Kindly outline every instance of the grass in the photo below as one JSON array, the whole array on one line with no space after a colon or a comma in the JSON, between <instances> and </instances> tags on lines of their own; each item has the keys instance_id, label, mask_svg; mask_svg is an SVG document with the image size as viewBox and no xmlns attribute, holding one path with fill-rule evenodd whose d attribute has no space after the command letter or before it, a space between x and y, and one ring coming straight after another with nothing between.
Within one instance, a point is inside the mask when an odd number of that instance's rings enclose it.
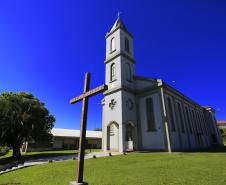
<instances>
[{"instance_id":1,"label":"grass","mask_svg":"<svg viewBox=\"0 0 226 185\"><path fill-rule=\"evenodd\" d=\"M22 159L20 161L32 160L33 159L43 158L59 156L66 155L71 155L79 152L76 150L56 150L54 151L50 151L36 152L32 152L22 153ZM12 154L12 150L11 150L5 155L0 157L0 167L6 164L13 162L18 162L11 158ZM88 150L87 148L86 153L89 153L91 150L91 152L100 151L100 149L96 149Z\"/></svg>"},{"instance_id":2,"label":"grass","mask_svg":"<svg viewBox=\"0 0 226 185\"><path fill-rule=\"evenodd\" d=\"M125 155L101 158L85 160L85 170L84 179L91 185L218 185L218 184L222 185L226 184L226 156L224 152L216 153L201 152L197 153L171 153L173 154L165 153L132 153ZM39 185L39 184L46 185L68 185L70 181L74 179L76 165L77 161L67 161L65 162L51 163L27 168L11 172L0 176L0 184Z\"/></svg>"}]
</instances>

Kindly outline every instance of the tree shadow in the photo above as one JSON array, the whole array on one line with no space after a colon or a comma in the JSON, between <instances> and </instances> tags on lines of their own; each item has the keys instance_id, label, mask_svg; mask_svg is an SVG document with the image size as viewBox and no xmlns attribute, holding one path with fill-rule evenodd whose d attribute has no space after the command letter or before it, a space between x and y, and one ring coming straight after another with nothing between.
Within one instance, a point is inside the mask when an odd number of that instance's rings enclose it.
<instances>
[{"instance_id":1,"label":"tree shadow","mask_svg":"<svg viewBox=\"0 0 226 185\"><path fill-rule=\"evenodd\" d=\"M53 152L55 153L40 153L29 155L29 152L28 155L21 155L23 156L19 159L15 159L11 157L13 156L7 157L0 159L0 169L1 167L2 166L10 163L15 164L20 164L25 162L26 161L31 160L44 159L52 157L66 156L73 155L78 153L76 150L75 153L65 153L67 152L63 153L61 152L57 153Z\"/></svg>"},{"instance_id":2,"label":"tree shadow","mask_svg":"<svg viewBox=\"0 0 226 185\"><path fill-rule=\"evenodd\" d=\"M55 151L53 150L51 151L41 152L33 153L33 152L22 155L23 156L19 159L15 159L11 157L13 156L6 157L4 158L0 158L0 169L1 171L1 167L8 164L19 164L24 163L24 162L29 160L29 161L41 159L45 160L45 159L57 157L63 156L67 156L74 155L78 154L78 150L75 150L71 152L69 152L66 150L59 150ZM86 149L85 153L88 154L88 153L96 151L95 149Z\"/></svg>"}]
</instances>

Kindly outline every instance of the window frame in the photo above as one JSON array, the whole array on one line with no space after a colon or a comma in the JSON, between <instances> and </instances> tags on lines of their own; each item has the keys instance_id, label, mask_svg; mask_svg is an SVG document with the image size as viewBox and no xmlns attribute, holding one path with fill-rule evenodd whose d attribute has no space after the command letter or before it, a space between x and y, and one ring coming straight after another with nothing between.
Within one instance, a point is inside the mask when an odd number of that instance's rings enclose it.
<instances>
[{"instance_id":1,"label":"window frame","mask_svg":"<svg viewBox=\"0 0 226 185\"><path fill-rule=\"evenodd\" d=\"M110 82L116 81L116 64L114 63L113 62L110 66Z\"/></svg>"},{"instance_id":2,"label":"window frame","mask_svg":"<svg viewBox=\"0 0 226 185\"><path fill-rule=\"evenodd\" d=\"M112 52L116 51L116 41L115 37L112 37L110 41L110 53L114 53ZM113 44L114 44L115 45L113 45ZM113 47L114 46L114 49Z\"/></svg>"},{"instance_id":3,"label":"window frame","mask_svg":"<svg viewBox=\"0 0 226 185\"><path fill-rule=\"evenodd\" d=\"M131 67L129 63L126 63L126 80L130 82L132 81L132 74Z\"/></svg>"},{"instance_id":4,"label":"window frame","mask_svg":"<svg viewBox=\"0 0 226 185\"><path fill-rule=\"evenodd\" d=\"M171 99L170 97L167 97L167 101L169 113L169 117L170 123L171 129L170 127L171 132L176 132L176 127L175 120L173 112L173 108L172 104Z\"/></svg>"},{"instance_id":5,"label":"window frame","mask_svg":"<svg viewBox=\"0 0 226 185\"><path fill-rule=\"evenodd\" d=\"M190 135L191 134L193 134L193 131L191 123L192 124L191 122L191 118L189 112L188 107L185 107L185 110L187 118L189 130Z\"/></svg>"},{"instance_id":6,"label":"window frame","mask_svg":"<svg viewBox=\"0 0 226 185\"><path fill-rule=\"evenodd\" d=\"M156 126L155 113L154 109L154 105L153 98L151 97L149 97L145 99L146 115L147 128L147 132L153 132L157 131ZM149 99L151 104L148 104L148 101Z\"/></svg>"},{"instance_id":7,"label":"window frame","mask_svg":"<svg viewBox=\"0 0 226 185\"><path fill-rule=\"evenodd\" d=\"M128 38L126 36L125 39L125 51L128 53L130 53L130 42Z\"/></svg>"},{"instance_id":8,"label":"window frame","mask_svg":"<svg viewBox=\"0 0 226 185\"><path fill-rule=\"evenodd\" d=\"M182 113L182 108L180 103L178 102L177 101L177 106L180 120L181 125L181 129L182 133L185 133L185 127Z\"/></svg>"}]
</instances>

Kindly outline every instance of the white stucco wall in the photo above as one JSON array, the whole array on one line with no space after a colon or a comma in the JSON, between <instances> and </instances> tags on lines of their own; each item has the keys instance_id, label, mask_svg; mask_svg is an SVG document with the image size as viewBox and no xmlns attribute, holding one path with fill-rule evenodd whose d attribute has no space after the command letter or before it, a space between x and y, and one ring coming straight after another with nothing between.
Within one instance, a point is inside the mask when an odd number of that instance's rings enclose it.
<instances>
[{"instance_id":1,"label":"white stucco wall","mask_svg":"<svg viewBox=\"0 0 226 185\"><path fill-rule=\"evenodd\" d=\"M118 142L119 150L119 151L123 151L123 145L122 140L123 136L122 127L122 113L121 109L122 105L122 93L123 92L119 91L118 92L105 96L105 100L104 113L104 115L105 113L103 126L104 128L106 142L108 140L107 135L107 127L108 127L110 123L114 122L118 124L118 128L119 130L118 133L118 137L119 135L118 141L114 141L117 142ZM115 104L114 108L111 108L110 105L112 102L113 99L115 103ZM107 150L107 143L105 143L105 150Z\"/></svg>"},{"instance_id":2,"label":"white stucco wall","mask_svg":"<svg viewBox=\"0 0 226 185\"><path fill-rule=\"evenodd\" d=\"M133 126L134 137L133 138L133 143L134 149L137 149L137 137L139 137L137 133L137 122L136 105L136 98L134 94L124 91L122 91L122 113L123 127L124 136L126 136L126 125L128 124L132 124ZM127 146L128 144L125 137L123 139L124 146L123 149L126 150L127 150Z\"/></svg>"},{"instance_id":3,"label":"white stucco wall","mask_svg":"<svg viewBox=\"0 0 226 185\"><path fill-rule=\"evenodd\" d=\"M109 36L106 40L106 60L111 57L113 56L120 51L121 46L120 43L120 33L121 32L117 31L115 32ZM110 51L110 44L113 37L115 38L115 44L116 50L113 52Z\"/></svg>"},{"instance_id":4,"label":"white stucco wall","mask_svg":"<svg viewBox=\"0 0 226 185\"><path fill-rule=\"evenodd\" d=\"M156 94L153 94L140 98L139 103L140 110L139 111L141 122L142 145L143 149L148 150L148 149L153 150L165 150L165 147L164 130L162 117L160 99L160 94L158 93L154 93ZM146 105L146 100L149 96L150 97L153 99L154 113L155 117L155 121L156 131L151 132L147 131L147 124Z\"/></svg>"},{"instance_id":5,"label":"white stucco wall","mask_svg":"<svg viewBox=\"0 0 226 185\"><path fill-rule=\"evenodd\" d=\"M134 81L135 85L136 90L137 89L141 89L151 87L157 86L157 84L155 82L144 80L135 79L135 83Z\"/></svg>"},{"instance_id":6,"label":"white stucco wall","mask_svg":"<svg viewBox=\"0 0 226 185\"><path fill-rule=\"evenodd\" d=\"M121 51L128 55L132 58L134 58L134 51L133 44L133 40L127 33L122 30L120 30L120 37ZM126 37L129 41L129 43L130 51L128 52L125 51L125 39Z\"/></svg>"}]
</instances>

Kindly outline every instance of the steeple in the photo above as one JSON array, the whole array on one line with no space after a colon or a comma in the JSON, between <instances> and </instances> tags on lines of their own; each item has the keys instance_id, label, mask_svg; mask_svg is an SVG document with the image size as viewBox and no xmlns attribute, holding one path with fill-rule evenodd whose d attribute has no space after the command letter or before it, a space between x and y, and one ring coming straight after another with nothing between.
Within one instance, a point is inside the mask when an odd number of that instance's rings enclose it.
<instances>
[{"instance_id":1,"label":"steeple","mask_svg":"<svg viewBox=\"0 0 226 185\"><path fill-rule=\"evenodd\" d=\"M106 36L106 48L105 69L105 83L108 87L108 90L104 92L103 111L103 146L104 150L115 150L121 152L126 150L126 146L129 145L126 138L132 138L132 130L130 135L126 134L127 128L128 128L125 123L129 120L136 124L136 104L135 95L132 93L135 85L134 75L135 73L135 62L133 52L133 37L128 31L123 22L119 13L118 17L110 31ZM131 145L133 148L133 143Z\"/></svg>"},{"instance_id":2,"label":"steeple","mask_svg":"<svg viewBox=\"0 0 226 185\"><path fill-rule=\"evenodd\" d=\"M114 31L115 29L120 28L126 31L127 33L128 31L123 22L120 16L119 15L113 26L110 32Z\"/></svg>"},{"instance_id":3,"label":"steeple","mask_svg":"<svg viewBox=\"0 0 226 185\"><path fill-rule=\"evenodd\" d=\"M114 24L109 33L106 34L106 38L107 37L112 33L119 29L123 30L124 31L130 35L132 38L133 36L132 35L128 30L122 20L120 16L120 12L119 11L118 16Z\"/></svg>"}]
</instances>

